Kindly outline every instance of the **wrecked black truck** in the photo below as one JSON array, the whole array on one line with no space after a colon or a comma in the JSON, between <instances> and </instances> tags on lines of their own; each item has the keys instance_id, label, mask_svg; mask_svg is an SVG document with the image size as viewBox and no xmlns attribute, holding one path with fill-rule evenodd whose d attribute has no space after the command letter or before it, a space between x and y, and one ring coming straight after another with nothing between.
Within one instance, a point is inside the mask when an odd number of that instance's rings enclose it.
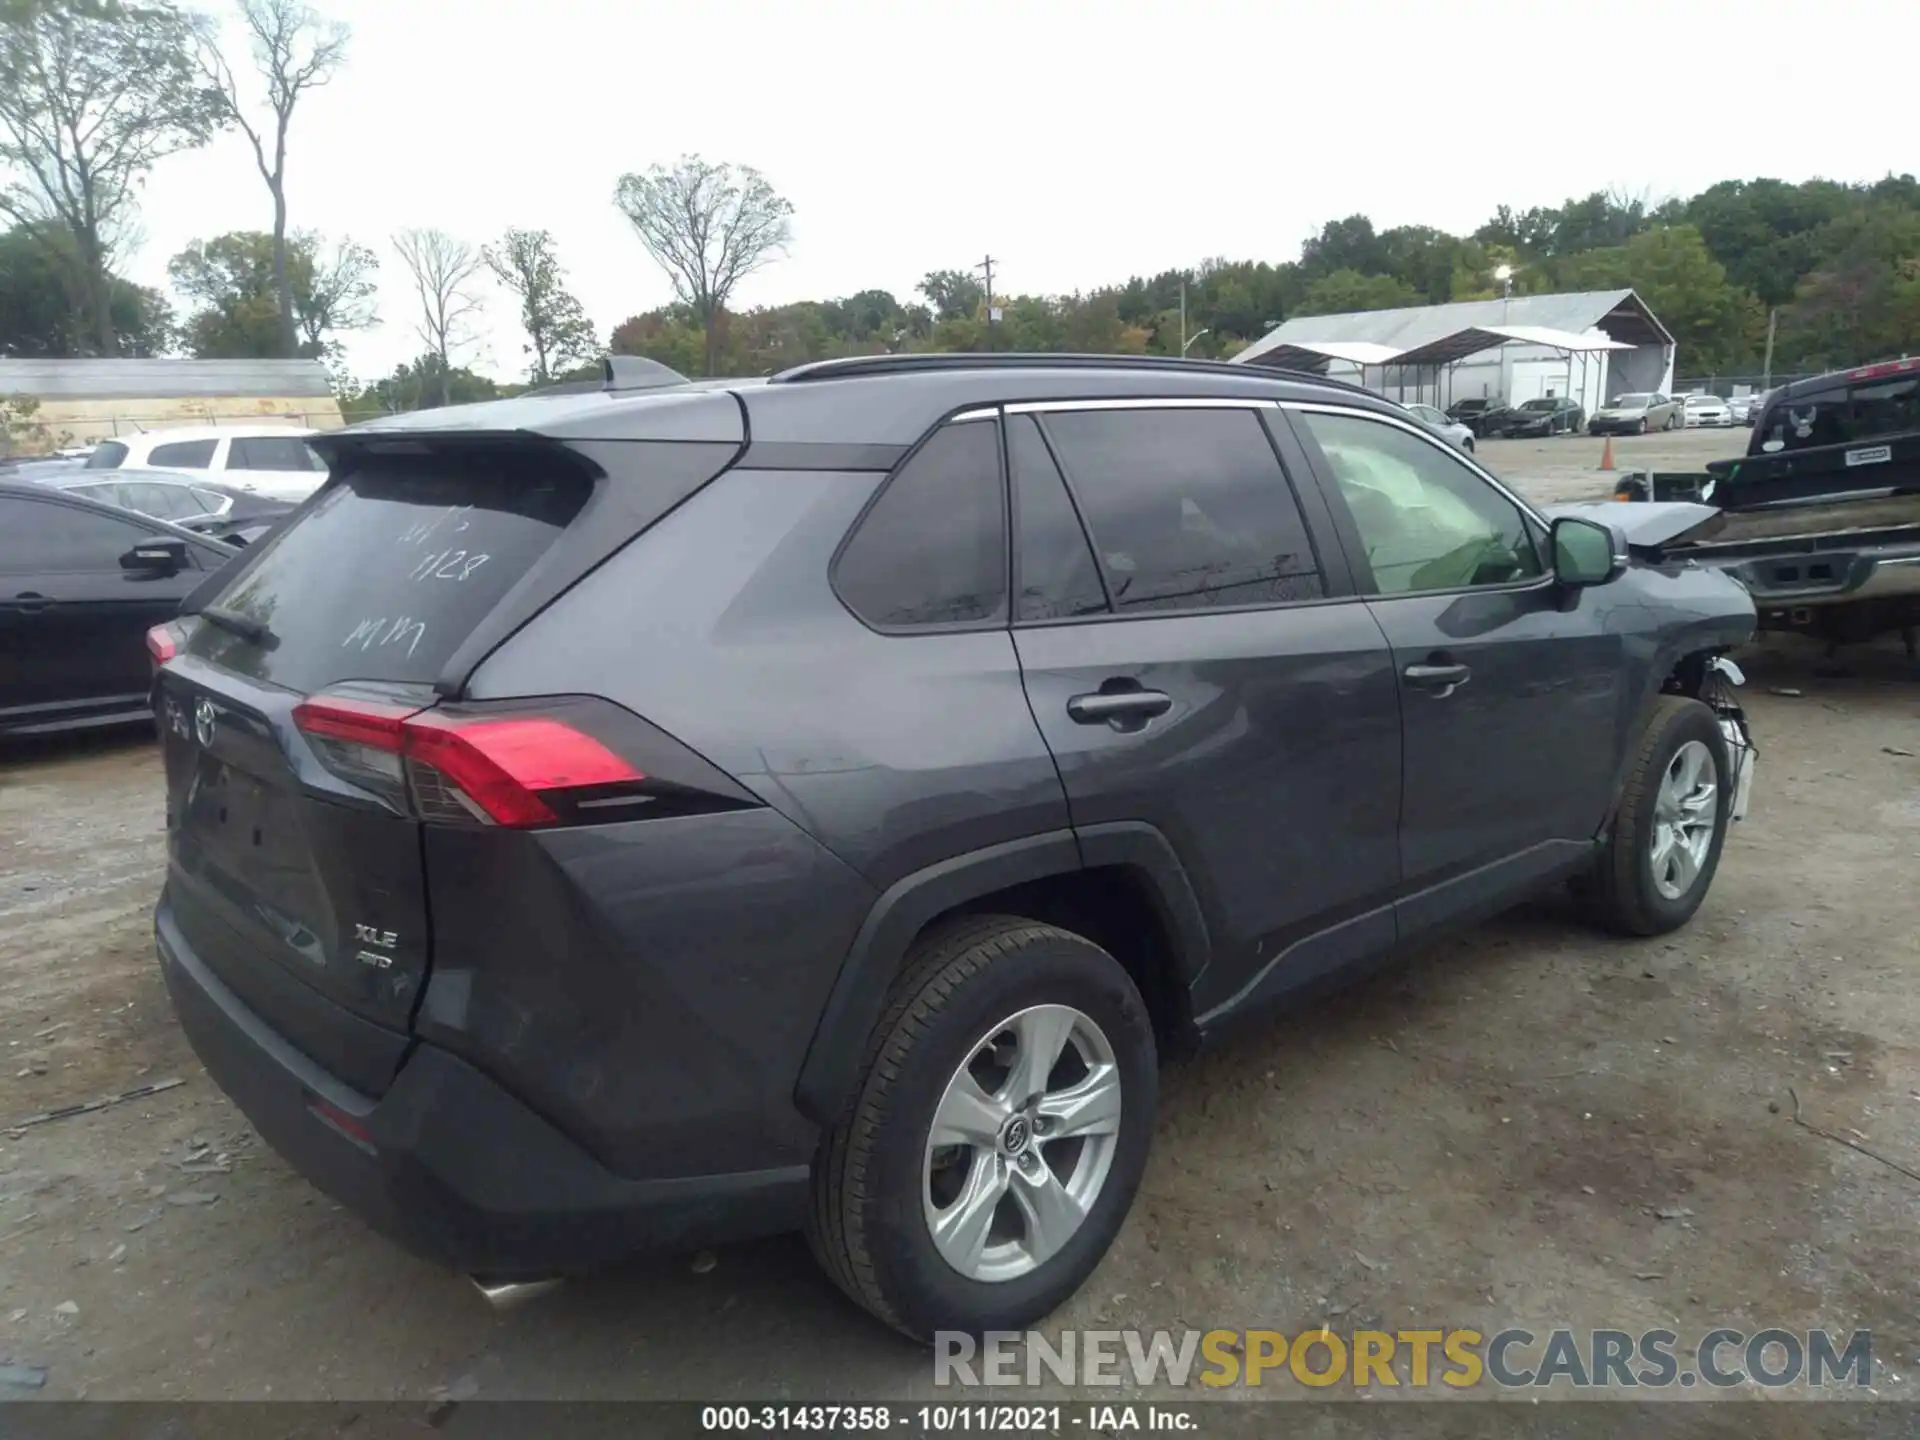
<instances>
[{"instance_id":1,"label":"wrecked black truck","mask_svg":"<svg viewBox=\"0 0 1920 1440\"><path fill-rule=\"evenodd\" d=\"M1674 540L1666 553L1728 572L1752 593L1761 630L1800 631L1837 646L1899 631L1913 659L1920 625L1920 357L1882 363L1794 382L1770 394L1760 412L1745 456L1709 464L1703 472L1631 472L1621 475L1612 498L1621 501L1692 501L1714 507L1718 515Z\"/></svg>"}]
</instances>

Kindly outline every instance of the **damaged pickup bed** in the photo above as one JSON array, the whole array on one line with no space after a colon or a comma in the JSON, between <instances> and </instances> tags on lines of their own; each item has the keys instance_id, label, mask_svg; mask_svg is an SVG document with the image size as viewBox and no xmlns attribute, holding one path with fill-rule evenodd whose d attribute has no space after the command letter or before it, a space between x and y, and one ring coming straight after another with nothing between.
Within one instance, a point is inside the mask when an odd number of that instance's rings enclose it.
<instances>
[{"instance_id":1,"label":"damaged pickup bed","mask_svg":"<svg viewBox=\"0 0 1920 1440\"><path fill-rule=\"evenodd\" d=\"M1760 629L1803 631L1838 645L1899 630L1913 656L1920 622L1920 429L1818 445L1819 431L1799 436L1793 426L1810 412L1777 397L1768 408L1791 410L1787 445L1712 464L1700 473L1629 472L1616 486L1614 500L1639 502L1694 501L1713 507L1714 518L1674 536L1662 546L1672 556L1722 570L1740 581L1753 596Z\"/></svg>"}]
</instances>

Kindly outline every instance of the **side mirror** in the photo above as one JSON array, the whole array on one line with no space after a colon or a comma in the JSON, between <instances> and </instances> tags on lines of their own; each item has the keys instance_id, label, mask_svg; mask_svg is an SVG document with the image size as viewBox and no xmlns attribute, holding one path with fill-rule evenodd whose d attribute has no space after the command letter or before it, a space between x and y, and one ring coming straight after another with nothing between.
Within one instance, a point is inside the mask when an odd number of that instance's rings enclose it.
<instances>
[{"instance_id":1,"label":"side mirror","mask_svg":"<svg viewBox=\"0 0 1920 1440\"><path fill-rule=\"evenodd\" d=\"M1555 575L1562 584L1579 587L1602 585L1614 580L1625 567L1625 561L1611 527L1579 517L1562 517L1553 521L1551 531Z\"/></svg>"},{"instance_id":2,"label":"side mirror","mask_svg":"<svg viewBox=\"0 0 1920 1440\"><path fill-rule=\"evenodd\" d=\"M122 569L131 572L156 575L171 575L187 567L188 559L186 541L174 538L161 538L138 544L119 558Z\"/></svg>"}]
</instances>

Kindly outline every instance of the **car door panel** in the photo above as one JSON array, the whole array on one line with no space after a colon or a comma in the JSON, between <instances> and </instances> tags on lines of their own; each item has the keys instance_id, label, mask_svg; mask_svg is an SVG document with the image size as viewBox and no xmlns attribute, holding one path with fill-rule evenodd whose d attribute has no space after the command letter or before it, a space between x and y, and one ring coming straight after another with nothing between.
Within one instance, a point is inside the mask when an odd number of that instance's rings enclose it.
<instances>
[{"instance_id":1,"label":"car door panel","mask_svg":"<svg viewBox=\"0 0 1920 1440\"><path fill-rule=\"evenodd\" d=\"M1393 943L1392 895L1398 880L1399 716L1390 653L1366 606L1328 591L1311 550L1333 549L1332 589L1344 589L1345 565L1330 535L1312 531L1325 502L1291 486L1254 411L1226 424L1163 416L1109 420L1104 440L1087 416L1008 416L1008 449L1015 501L1017 622L1014 637L1030 704L1062 778L1075 830L1142 822L1165 836L1191 876L1213 949L1190 999L1205 1024ZM1070 544L1090 548L1116 612L1062 621L1087 607L1049 602L1044 591L1082 596L1091 572L1058 542L1028 543L1028 531L1043 512L1051 524L1087 526ZM1251 533L1276 572L1241 581L1231 543ZM1300 602L1186 609L1278 589ZM1163 584L1166 575L1204 574L1205 596ZM1061 461L1072 500L1041 507L1042 489L1062 485ZM1178 563L1167 537L1180 529L1193 544ZM1210 465L1240 493L1207 489ZM1191 457L1173 437L1198 423ZM1034 556L1049 556L1050 576L1038 576ZM1287 434L1279 453L1299 453Z\"/></svg>"},{"instance_id":2,"label":"car door panel","mask_svg":"<svg viewBox=\"0 0 1920 1440\"><path fill-rule=\"evenodd\" d=\"M1609 803L1626 666L1624 639L1591 595L1561 590L1546 571L1543 527L1486 475L1409 425L1338 407L1300 406L1289 413L1335 507L1335 528L1391 653L1398 677L1404 770L1399 837L1402 894L1397 915L1402 940L1440 925L1493 912L1554 876L1586 863ZM1483 522L1499 531L1482 537L1472 526Z\"/></svg>"},{"instance_id":3,"label":"car door panel","mask_svg":"<svg viewBox=\"0 0 1920 1440\"><path fill-rule=\"evenodd\" d=\"M119 555L153 534L133 520L58 499L0 497L0 520L17 542L5 548L4 573L0 573L0 724L128 707L142 702L150 678L145 631L177 613L180 602L205 573L191 566L170 576L126 571L118 565Z\"/></svg>"},{"instance_id":4,"label":"car door panel","mask_svg":"<svg viewBox=\"0 0 1920 1440\"><path fill-rule=\"evenodd\" d=\"M1139 819L1165 834L1192 874L1216 951L1194 1009L1207 1012L1257 990L1275 995L1335 964L1366 943L1392 943L1389 897L1398 875L1399 719L1393 671L1378 628L1360 603L1334 603L1292 609L1018 629L1015 636L1029 700L1061 774L1075 827ZM1128 685L1167 696L1168 709L1136 728L1075 720L1072 699ZM1360 929L1315 943L1316 935L1364 917Z\"/></svg>"}]
</instances>

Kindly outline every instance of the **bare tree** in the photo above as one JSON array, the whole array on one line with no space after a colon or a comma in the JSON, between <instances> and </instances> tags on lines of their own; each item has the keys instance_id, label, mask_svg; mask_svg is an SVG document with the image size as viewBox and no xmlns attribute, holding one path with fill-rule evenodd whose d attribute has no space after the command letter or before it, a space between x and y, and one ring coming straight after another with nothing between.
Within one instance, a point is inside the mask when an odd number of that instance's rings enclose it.
<instances>
[{"instance_id":1,"label":"bare tree","mask_svg":"<svg viewBox=\"0 0 1920 1440\"><path fill-rule=\"evenodd\" d=\"M666 271L679 299L693 309L705 329L705 366L710 375L718 367L719 319L737 283L783 251L790 241L793 208L759 172L749 167L713 163L689 154L670 167L655 165L643 173L622 175L614 199L650 253Z\"/></svg>"},{"instance_id":2,"label":"bare tree","mask_svg":"<svg viewBox=\"0 0 1920 1440\"><path fill-rule=\"evenodd\" d=\"M404 230L394 237L393 244L412 276L421 310L416 326L421 339L439 362L440 384L444 404L453 352L470 340L470 324L482 306L472 284L485 264L482 255L472 246L441 231L429 228Z\"/></svg>"},{"instance_id":3,"label":"bare tree","mask_svg":"<svg viewBox=\"0 0 1920 1440\"><path fill-rule=\"evenodd\" d=\"M116 353L117 339L112 314L112 263L134 235L135 203L140 184L157 160L204 143L219 126L222 112L194 70L192 22L170 4L122 4L112 0L0 0L0 172L12 172L0 191L0 212L17 224L54 227L67 233L76 292L85 297L92 342L103 356Z\"/></svg>"},{"instance_id":4,"label":"bare tree","mask_svg":"<svg viewBox=\"0 0 1920 1440\"><path fill-rule=\"evenodd\" d=\"M344 62L349 35L346 26L324 20L301 0L237 0L241 23L249 39L256 71L265 84L268 113L259 124L249 119L234 72L219 49L210 25L202 27L197 56L204 77L219 100L224 118L235 122L250 142L258 169L273 201L274 274L283 356L292 357L298 354L299 339L287 253L288 216L286 174L289 129L295 108L303 93L326 85Z\"/></svg>"},{"instance_id":5,"label":"bare tree","mask_svg":"<svg viewBox=\"0 0 1920 1440\"><path fill-rule=\"evenodd\" d=\"M536 384L547 384L555 374L592 358L599 350L593 328L579 300L565 287L565 272L558 260L552 236L548 231L509 228L497 245L483 248L483 259L502 285L519 299L521 322L528 336L526 351L533 359L529 378Z\"/></svg>"},{"instance_id":6,"label":"bare tree","mask_svg":"<svg viewBox=\"0 0 1920 1440\"><path fill-rule=\"evenodd\" d=\"M379 323L375 303L379 258L370 248L345 238L326 251L319 236L308 232L296 232L292 243L308 256L311 270L297 309L298 330L304 349L321 356L337 354L341 344L330 338L333 332L370 329Z\"/></svg>"}]
</instances>

